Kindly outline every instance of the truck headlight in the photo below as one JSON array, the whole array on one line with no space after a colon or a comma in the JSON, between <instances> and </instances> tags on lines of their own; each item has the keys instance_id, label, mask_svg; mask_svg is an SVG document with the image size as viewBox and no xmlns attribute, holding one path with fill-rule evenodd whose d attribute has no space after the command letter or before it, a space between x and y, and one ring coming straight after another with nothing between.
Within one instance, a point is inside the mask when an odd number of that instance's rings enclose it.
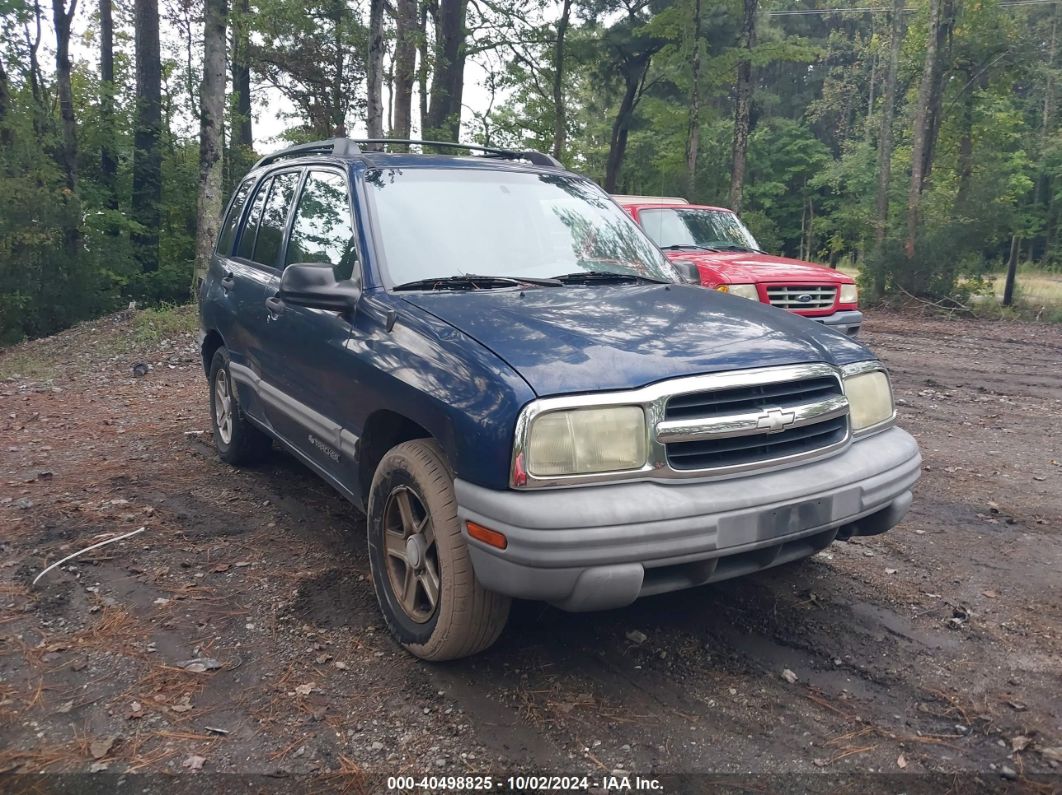
<instances>
[{"instance_id":1,"label":"truck headlight","mask_svg":"<svg viewBox=\"0 0 1062 795\"><path fill-rule=\"evenodd\" d=\"M844 390L850 405L850 415L851 429L855 432L877 425L891 419L894 413L894 406L890 383L885 371L875 370L850 376L844 379Z\"/></svg>"},{"instance_id":2,"label":"truck headlight","mask_svg":"<svg viewBox=\"0 0 1062 795\"><path fill-rule=\"evenodd\" d=\"M615 407L555 411L539 415L532 421L526 446L528 471L535 476L573 475L638 469L645 465L647 454L647 433L644 412L640 406L621 406Z\"/></svg>"},{"instance_id":3,"label":"truck headlight","mask_svg":"<svg viewBox=\"0 0 1062 795\"><path fill-rule=\"evenodd\" d=\"M725 292L736 296L758 301L759 295L755 284L719 284L716 289L721 292Z\"/></svg>"},{"instance_id":4,"label":"truck headlight","mask_svg":"<svg viewBox=\"0 0 1062 795\"><path fill-rule=\"evenodd\" d=\"M844 304L856 304L858 301L858 292L857 285L853 284L843 284L840 286L839 297L839 303Z\"/></svg>"}]
</instances>

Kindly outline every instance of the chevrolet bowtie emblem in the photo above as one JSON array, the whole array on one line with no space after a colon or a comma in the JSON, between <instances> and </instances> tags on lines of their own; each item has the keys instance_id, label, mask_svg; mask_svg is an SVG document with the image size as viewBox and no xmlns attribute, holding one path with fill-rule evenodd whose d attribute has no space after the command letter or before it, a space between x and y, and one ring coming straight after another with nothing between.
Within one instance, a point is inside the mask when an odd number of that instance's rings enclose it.
<instances>
[{"instance_id":1,"label":"chevrolet bowtie emblem","mask_svg":"<svg viewBox=\"0 0 1062 795\"><path fill-rule=\"evenodd\" d=\"M792 411L785 411L780 408L769 408L762 411L757 421L757 428L766 430L769 433L776 433L781 431L793 424L796 420L796 414Z\"/></svg>"}]
</instances>

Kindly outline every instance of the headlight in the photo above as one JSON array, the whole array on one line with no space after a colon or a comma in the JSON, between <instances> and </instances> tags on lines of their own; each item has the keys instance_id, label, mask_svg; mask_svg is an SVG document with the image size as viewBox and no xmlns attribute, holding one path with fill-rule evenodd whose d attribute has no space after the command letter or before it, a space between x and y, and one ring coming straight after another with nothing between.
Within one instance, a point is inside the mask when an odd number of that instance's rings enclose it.
<instances>
[{"instance_id":1,"label":"headlight","mask_svg":"<svg viewBox=\"0 0 1062 795\"><path fill-rule=\"evenodd\" d=\"M846 304L856 304L858 301L858 290L856 284L843 284L840 286L839 299L839 303Z\"/></svg>"},{"instance_id":2,"label":"headlight","mask_svg":"<svg viewBox=\"0 0 1062 795\"><path fill-rule=\"evenodd\" d=\"M759 295L755 284L721 284L716 289L722 292L726 292L732 295L758 301Z\"/></svg>"},{"instance_id":3,"label":"headlight","mask_svg":"<svg viewBox=\"0 0 1062 795\"><path fill-rule=\"evenodd\" d=\"M638 406L613 407L550 412L540 415L532 421L527 444L527 468L530 473L538 477L618 471L641 468L647 460L647 432L643 409Z\"/></svg>"},{"instance_id":4,"label":"headlight","mask_svg":"<svg viewBox=\"0 0 1062 795\"><path fill-rule=\"evenodd\" d=\"M850 419L853 433L889 420L894 412L892 393L888 377L883 371L870 371L848 377L844 381L844 390L850 405Z\"/></svg>"}]
</instances>

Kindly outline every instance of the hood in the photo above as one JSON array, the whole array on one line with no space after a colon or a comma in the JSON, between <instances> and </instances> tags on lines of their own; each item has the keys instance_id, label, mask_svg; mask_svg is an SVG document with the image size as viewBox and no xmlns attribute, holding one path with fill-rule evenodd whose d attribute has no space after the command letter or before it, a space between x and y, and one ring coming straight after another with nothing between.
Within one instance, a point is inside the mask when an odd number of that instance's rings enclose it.
<instances>
[{"instance_id":1,"label":"hood","mask_svg":"<svg viewBox=\"0 0 1062 795\"><path fill-rule=\"evenodd\" d=\"M844 364L873 357L863 345L820 324L759 303L694 286L676 285L630 285L416 293L401 294L404 300L442 320L484 345L521 375L539 396L635 388L666 379L736 369L814 362Z\"/></svg>"},{"instance_id":2,"label":"hood","mask_svg":"<svg viewBox=\"0 0 1062 795\"><path fill-rule=\"evenodd\" d=\"M751 252L721 252L667 251L668 259L691 261L697 264L715 269L731 283L777 282L782 283L817 283L840 284L854 283L854 279L844 273L822 266L795 259Z\"/></svg>"}]
</instances>

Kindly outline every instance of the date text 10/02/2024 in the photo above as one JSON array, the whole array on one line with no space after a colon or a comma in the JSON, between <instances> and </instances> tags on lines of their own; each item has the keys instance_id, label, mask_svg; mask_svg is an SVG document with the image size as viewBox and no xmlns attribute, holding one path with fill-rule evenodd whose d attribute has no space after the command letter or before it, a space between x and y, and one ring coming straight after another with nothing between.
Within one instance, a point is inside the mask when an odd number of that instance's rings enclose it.
<instances>
[{"instance_id":1,"label":"date text 10/02/2024","mask_svg":"<svg viewBox=\"0 0 1062 795\"><path fill-rule=\"evenodd\" d=\"M664 788L658 779L624 775L610 775L597 777L583 776L555 776L519 775L500 777L471 775L467 776L394 776L387 779L388 792L409 792L424 791L437 792L449 790L460 791L505 791L509 790L526 791L569 791L584 792L592 787L612 791L630 791L659 792Z\"/></svg>"}]
</instances>

